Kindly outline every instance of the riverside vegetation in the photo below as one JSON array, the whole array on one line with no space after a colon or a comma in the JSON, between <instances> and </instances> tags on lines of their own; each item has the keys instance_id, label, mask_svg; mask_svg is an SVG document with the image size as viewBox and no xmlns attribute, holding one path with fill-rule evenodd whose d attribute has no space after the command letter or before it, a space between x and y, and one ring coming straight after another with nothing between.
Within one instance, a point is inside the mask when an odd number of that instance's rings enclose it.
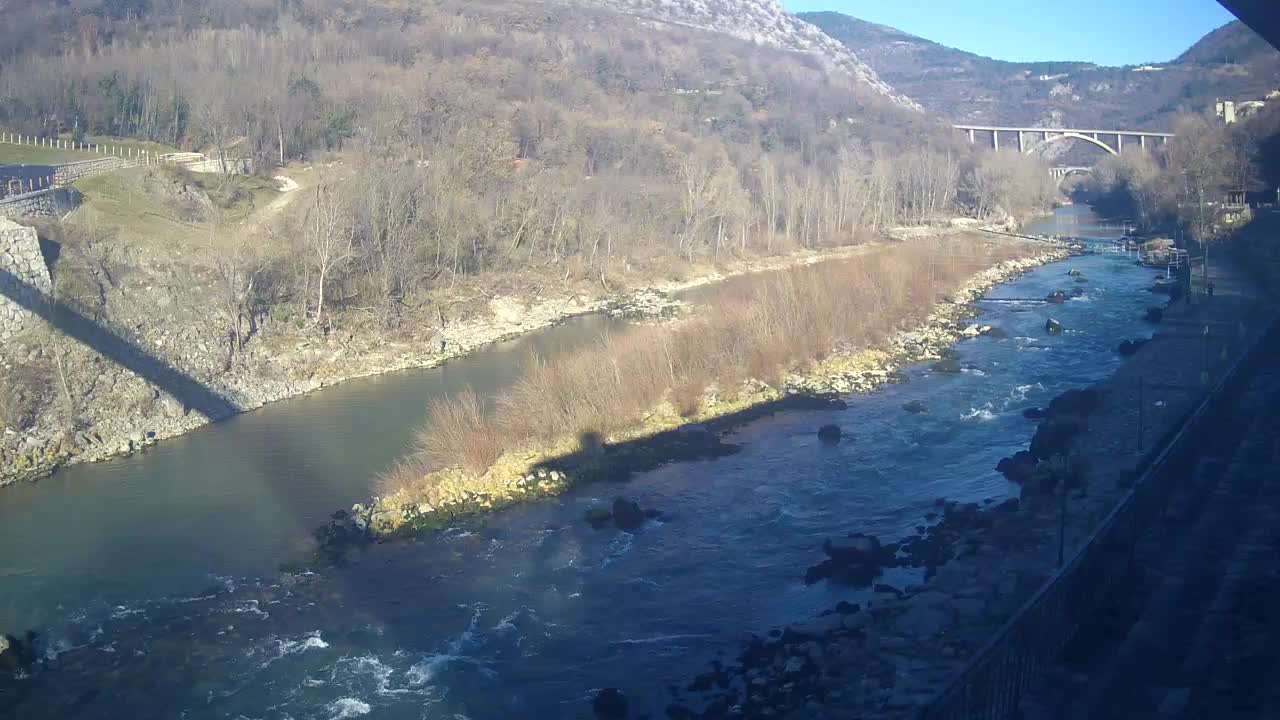
<instances>
[{"instance_id":1,"label":"riverside vegetation","mask_svg":"<svg viewBox=\"0 0 1280 720\"><path fill-rule=\"evenodd\" d=\"M704 423L783 399L794 393L821 395L870 389L890 380L902 364L937 357L961 335L972 312L967 303L989 287L1041 263L1066 257L1064 251L1029 242L990 242L967 235L873 247L848 259L745 277L714 289L696 315L670 324L634 328L546 364L533 359L525 376L488 411L475 393L468 390L434 404L415 453L385 479L385 494L331 526L329 540L346 540L351 533L383 536L439 526L454 516L499 507L519 499L560 492L577 479L625 469L610 466L627 460L607 457L607 447L653 438L674 429Z\"/></svg>"},{"instance_id":2,"label":"riverside vegetation","mask_svg":"<svg viewBox=\"0 0 1280 720\"><path fill-rule=\"evenodd\" d=\"M157 1L141 4L94 3L93 22L75 23L82 5L17 2L5 27L48 28L49 32L0 33L0 126L42 137L112 136L223 155L248 155L268 175L279 172L301 187L277 194L275 183L141 168L79 182L87 203L70 220L41 227L46 246L59 248L51 270L58 301L227 399L233 413L360 375L432 364L483 343L589 311L639 288L676 284L756 266L761 259L818 254L876 239L897 226L935 224L963 214L993 224L1047 209L1056 193L1038 160L974 153L943 123L905 105L844 65L694 27L653 23L609 8L504 1L432 3L243 0L182 2ZM215 420L49 327L37 325L0 351L7 433L0 435L5 480L39 476L57 465L119 454Z\"/></svg>"}]
</instances>

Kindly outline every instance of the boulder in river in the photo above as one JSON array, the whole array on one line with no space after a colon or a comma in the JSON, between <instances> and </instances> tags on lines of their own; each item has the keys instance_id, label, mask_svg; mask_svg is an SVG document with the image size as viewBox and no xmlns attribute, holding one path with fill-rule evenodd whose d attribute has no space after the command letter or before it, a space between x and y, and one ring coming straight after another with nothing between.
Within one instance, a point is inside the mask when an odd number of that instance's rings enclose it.
<instances>
[{"instance_id":1,"label":"boulder in river","mask_svg":"<svg viewBox=\"0 0 1280 720\"><path fill-rule=\"evenodd\" d=\"M1051 335L1061 335L1063 331L1063 327L1060 321L1054 318L1050 318L1046 321L1045 328L1046 332Z\"/></svg>"},{"instance_id":2,"label":"boulder in river","mask_svg":"<svg viewBox=\"0 0 1280 720\"><path fill-rule=\"evenodd\" d=\"M628 704L624 694L618 688L604 688L595 695L592 705L594 715L597 720L625 720L628 715Z\"/></svg>"},{"instance_id":3,"label":"boulder in river","mask_svg":"<svg viewBox=\"0 0 1280 720\"><path fill-rule=\"evenodd\" d=\"M936 372L950 374L957 374L961 372L961 366L958 360L950 357L946 357L932 364L932 369Z\"/></svg>"},{"instance_id":4,"label":"boulder in river","mask_svg":"<svg viewBox=\"0 0 1280 720\"><path fill-rule=\"evenodd\" d=\"M1053 414L1050 418L1040 424L1030 443L1030 453L1038 460L1046 460L1058 454L1065 454L1069 449L1072 439L1087 428L1087 423L1083 416Z\"/></svg>"},{"instance_id":5,"label":"boulder in river","mask_svg":"<svg viewBox=\"0 0 1280 720\"><path fill-rule=\"evenodd\" d=\"M982 334L994 338L1008 338L1008 332L1003 328L999 326L984 326Z\"/></svg>"},{"instance_id":6,"label":"boulder in river","mask_svg":"<svg viewBox=\"0 0 1280 720\"><path fill-rule=\"evenodd\" d=\"M644 512L636 502L628 499L619 497L614 500L612 507L612 518L619 529L630 531L637 529L644 524L646 517Z\"/></svg>"},{"instance_id":7,"label":"boulder in river","mask_svg":"<svg viewBox=\"0 0 1280 720\"><path fill-rule=\"evenodd\" d=\"M1081 284L1086 284L1090 281L1085 277L1079 276L1075 278L1075 282Z\"/></svg>"},{"instance_id":8,"label":"boulder in river","mask_svg":"<svg viewBox=\"0 0 1280 720\"><path fill-rule=\"evenodd\" d=\"M1009 481L1021 484L1033 476L1037 465L1036 459L1031 452L1025 450L1016 452L1012 457L1001 458L995 469L1005 476Z\"/></svg>"},{"instance_id":9,"label":"boulder in river","mask_svg":"<svg viewBox=\"0 0 1280 720\"><path fill-rule=\"evenodd\" d=\"M1117 349L1120 355L1124 357L1129 357L1134 355L1150 340L1146 339L1132 341L1130 340L1123 340L1119 345Z\"/></svg>"},{"instance_id":10,"label":"boulder in river","mask_svg":"<svg viewBox=\"0 0 1280 720\"><path fill-rule=\"evenodd\" d=\"M833 559L843 562L874 562L881 551L881 544L878 538L864 534L858 533L843 538L827 539L823 545L824 552Z\"/></svg>"},{"instance_id":11,"label":"boulder in river","mask_svg":"<svg viewBox=\"0 0 1280 720\"><path fill-rule=\"evenodd\" d=\"M1066 273L1070 276L1081 276L1082 274L1080 270L1075 268L1072 268Z\"/></svg>"},{"instance_id":12,"label":"boulder in river","mask_svg":"<svg viewBox=\"0 0 1280 720\"><path fill-rule=\"evenodd\" d=\"M1046 302L1053 304L1062 304L1066 302L1067 298L1067 294L1063 291L1059 290L1052 293L1046 296Z\"/></svg>"},{"instance_id":13,"label":"boulder in river","mask_svg":"<svg viewBox=\"0 0 1280 720\"><path fill-rule=\"evenodd\" d=\"M833 581L859 587L869 586L885 566L893 567L896 562L897 545L883 546L877 538L864 534L857 533L844 537L824 540L823 551L829 558L808 569L805 576L805 584L812 584L820 580L829 578Z\"/></svg>"},{"instance_id":14,"label":"boulder in river","mask_svg":"<svg viewBox=\"0 0 1280 720\"><path fill-rule=\"evenodd\" d=\"M839 426L832 424L828 424L820 427L817 434L820 441L825 444L832 445L839 443L842 438L842 431Z\"/></svg>"},{"instance_id":15,"label":"boulder in river","mask_svg":"<svg viewBox=\"0 0 1280 720\"><path fill-rule=\"evenodd\" d=\"M613 514L609 508L601 507L591 507L584 514L584 519L594 527L598 529L603 527L613 520Z\"/></svg>"},{"instance_id":16,"label":"boulder in river","mask_svg":"<svg viewBox=\"0 0 1280 720\"><path fill-rule=\"evenodd\" d=\"M1038 407L1025 408L1022 412L1023 417L1030 420L1039 420L1047 418L1049 413L1046 409Z\"/></svg>"},{"instance_id":17,"label":"boulder in river","mask_svg":"<svg viewBox=\"0 0 1280 720\"><path fill-rule=\"evenodd\" d=\"M1076 287L1071 289L1070 296L1073 297L1083 297L1085 294L1085 289L1080 287Z\"/></svg>"},{"instance_id":18,"label":"boulder in river","mask_svg":"<svg viewBox=\"0 0 1280 720\"><path fill-rule=\"evenodd\" d=\"M35 663L35 656L34 643L36 636L34 632L28 632L24 640L5 634L0 634L0 674L18 675L28 672Z\"/></svg>"},{"instance_id":19,"label":"boulder in river","mask_svg":"<svg viewBox=\"0 0 1280 720\"><path fill-rule=\"evenodd\" d=\"M903 405L903 409L908 412L914 414L920 414L927 413L928 409L926 405L923 401L916 399L918 400L911 400Z\"/></svg>"}]
</instances>

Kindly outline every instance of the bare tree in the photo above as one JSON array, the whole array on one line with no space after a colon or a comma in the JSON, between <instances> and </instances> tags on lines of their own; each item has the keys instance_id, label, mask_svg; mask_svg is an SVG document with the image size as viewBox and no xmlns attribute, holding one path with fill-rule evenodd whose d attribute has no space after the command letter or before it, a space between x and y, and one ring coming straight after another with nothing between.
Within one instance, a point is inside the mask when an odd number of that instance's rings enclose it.
<instances>
[{"instance_id":1,"label":"bare tree","mask_svg":"<svg viewBox=\"0 0 1280 720\"><path fill-rule=\"evenodd\" d=\"M346 203L341 194L341 189L331 182L326 181L317 184L312 201L306 212L303 225L304 238L310 263L316 275L316 305L312 323L318 326L323 322L327 288L335 273L344 268L354 255L355 245L355 231Z\"/></svg>"},{"instance_id":2,"label":"bare tree","mask_svg":"<svg viewBox=\"0 0 1280 720\"><path fill-rule=\"evenodd\" d=\"M1166 161L1175 187L1181 191L1176 207L1176 215L1191 227L1193 236L1204 250L1203 279L1206 284L1209 278L1209 247L1217 237L1215 206L1220 203L1228 185L1227 160L1229 155L1225 132L1206 117L1197 114L1180 117L1175 124L1175 137L1167 144Z\"/></svg>"},{"instance_id":3,"label":"bare tree","mask_svg":"<svg viewBox=\"0 0 1280 720\"><path fill-rule=\"evenodd\" d=\"M237 233L218 221L209 226L209 247L218 281L218 297L228 321L228 353L226 364L228 368L235 362L236 355L243 351L245 344L258 328L254 308L261 277L268 269L269 259L258 239Z\"/></svg>"}]
</instances>

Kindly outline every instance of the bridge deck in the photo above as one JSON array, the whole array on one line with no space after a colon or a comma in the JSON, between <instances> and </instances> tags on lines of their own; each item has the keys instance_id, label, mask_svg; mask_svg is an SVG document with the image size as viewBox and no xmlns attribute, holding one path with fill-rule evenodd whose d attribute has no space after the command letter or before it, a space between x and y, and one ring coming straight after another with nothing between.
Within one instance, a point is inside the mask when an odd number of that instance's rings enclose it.
<instances>
[{"instance_id":1,"label":"bridge deck","mask_svg":"<svg viewBox=\"0 0 1280 720\"><path fill-rule=\"evenodd\" d=\"M952 127L959 130L971 130L989 132L1057 133L1075 133L1089 135L1093 134L1155 137L1170 138L1175 137L1173 133L1155 131L1137 130L1057 128L1031 127L993 126L956 124Z\"/></svg>"}]
</instances>

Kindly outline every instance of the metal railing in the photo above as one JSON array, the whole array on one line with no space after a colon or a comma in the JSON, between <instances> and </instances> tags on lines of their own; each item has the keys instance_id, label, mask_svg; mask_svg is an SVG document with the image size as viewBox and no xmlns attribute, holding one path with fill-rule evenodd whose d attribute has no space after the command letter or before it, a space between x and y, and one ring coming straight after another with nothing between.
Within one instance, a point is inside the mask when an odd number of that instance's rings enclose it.
<instances>
[{"instance_id":1,"label":"metal railing","mask_svg":"<svg viewBox=\"0 0 1280 720\"><path fill-rule=\"evenodd\" d=\"M1229 397L1247 377L1249 366L1261 360L1260 347L1275 335L1279 324L1274 318L1252 341L1181 425L1173 430L1147 454L1137 470L1135 484L1071 559L1059 568L938 695L918 713L919 720L999 720L1012 716L1024 691L1058 655L1088 617L1101 606L1114 585L1130 576L1134 549L1139 538L1166 506L1173 488L1193 471L1196 439L1208 419L1228 402Z\"/></svg>"}]
</instances>

